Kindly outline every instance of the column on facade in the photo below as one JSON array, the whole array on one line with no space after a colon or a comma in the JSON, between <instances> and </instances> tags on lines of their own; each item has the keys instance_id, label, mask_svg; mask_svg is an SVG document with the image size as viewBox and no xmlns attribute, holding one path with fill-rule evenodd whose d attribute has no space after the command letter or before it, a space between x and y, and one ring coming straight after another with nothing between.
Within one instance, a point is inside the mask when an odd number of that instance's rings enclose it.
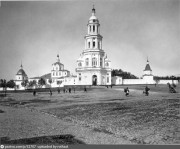
<instances>
[{"instance_id":1,"label":"column on facade","mask_svg":"<svg viewBox=\"0 0 180 149\"><path fill-rule=\"evenodd\" d=\"M90 32L90 25L88 25L88 35Z\"/></svg>"},{"instance_id":2,"label":"column on facade","mask_svg":"<svg viewBox=\"0 0 180 149\"><path fill-rule=\"evenodd\" d=\"M85 39L85 49L87 49L87 39Z\"/></svg>"},{"instance_id":3,"label":"column on facade","mask_svg":"<svg viewBox=\"0 0 180 149\"><path fill-rule=\"evenodd\" d=\"M98 54L98 61L97 59L98 63L98 67L100 67L100 54Z\"/></svg>"}]
</instances>

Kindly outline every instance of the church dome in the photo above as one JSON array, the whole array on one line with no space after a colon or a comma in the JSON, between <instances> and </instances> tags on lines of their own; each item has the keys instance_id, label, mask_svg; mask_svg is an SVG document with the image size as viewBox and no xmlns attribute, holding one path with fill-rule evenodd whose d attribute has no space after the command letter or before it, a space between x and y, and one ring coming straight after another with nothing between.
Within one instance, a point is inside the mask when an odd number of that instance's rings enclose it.
<instances>
[{"instance_id":1,"label":"church dome","mask_svg":"<svg viewBox=\"0 0 180 149\"><path fill-rule=\"evenodd\" d=\"M63 64L59 62L56 62L52 64L54 65L65 66Z\"/></svg>"},{"instance_id":2,"label":"church dome","mask_svg":"<svg viewBox=\"0 0 180 149\"><path fill-rule=\"evenodd\" d=\"M92 14L92 15L89 19L89 23L99 23L99 21L97 17L95 15L95 10L93 5Z\"/></svg>"},{"instance_id":3,"label":"church dome","mask_svg":"<svg viewBox=\"0 0 180 149\"><path fill-rule=\"evenodd\" d=\"M99 19L95 16L91 16L89 19L89 21L92 20L97 20Z\"/></svg>"},{"instance_id":4,"label":"church dome","mask_svg":"<svg viewBox=\"0 0 180 149\"><path fill-rule=\"evenodd\" d=\"M18 70L20 71L17 72L17 75L20 75L27 76L24 70L22 68Z\"/></svg>"}]
</instances>

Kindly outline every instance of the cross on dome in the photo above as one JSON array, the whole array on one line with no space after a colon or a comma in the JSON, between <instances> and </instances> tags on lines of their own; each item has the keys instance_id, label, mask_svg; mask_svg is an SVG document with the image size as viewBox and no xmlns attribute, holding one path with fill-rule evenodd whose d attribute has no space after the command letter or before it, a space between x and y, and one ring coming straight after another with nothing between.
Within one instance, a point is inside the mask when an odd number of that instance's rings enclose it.
<instances>
[{"instance_id":1,"label":"cross on dome","mask_svg":"<svg viewBox=\"0 0 180 149\"><path fill-rule=\"evenodd\" d=\"M92 14L94 17L95 13L95 9L93 4Z\"/></svg>"},{"instance_id":2,"label":"cross on dome","mask_svg":"<svg viewBox=\"0 0 180 149\"><path fill-rule=\"evenodd\" d=\"M57 62L60 62L59 55L58 53L57 56Z\"/></svg>"}]
</instances>

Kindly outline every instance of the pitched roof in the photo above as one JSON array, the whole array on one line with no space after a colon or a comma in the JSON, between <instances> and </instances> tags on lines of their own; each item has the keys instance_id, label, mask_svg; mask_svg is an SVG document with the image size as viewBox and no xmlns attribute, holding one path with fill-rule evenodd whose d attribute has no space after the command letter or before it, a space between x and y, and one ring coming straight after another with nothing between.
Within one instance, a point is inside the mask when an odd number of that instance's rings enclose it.
<instances>
[{"instance_id":1,"label":"pitched roof","mask_svg":"<svg viewBox=\"0 0 180 149\"><path fill-rule=\"evenodd\" d=\"M18 70L20 71L17 72L17 75L20 75L27 76L24 70L22 68Z\"/></svg>"},{"instance_id":2,"label":"pitched roof","mask_svg":"<svg viewBox=\"0 0 180 149\"><path fill-rule=\"evenodd\" d=\"M50 79L51 77L51 73L47 73L49 74L46 74L42 76L41 77L41 78L46 79Z\"/></svg>"},{"instance_id":3,"label":"pitched roof","mask_svg":"<svg viewBox=\"0 0 180 149\"><path fill-rule=\"evenodd\" d=\"M152 71L149 64L146 64L145 70L143 71Z\"/></svg>"}]
</instances>

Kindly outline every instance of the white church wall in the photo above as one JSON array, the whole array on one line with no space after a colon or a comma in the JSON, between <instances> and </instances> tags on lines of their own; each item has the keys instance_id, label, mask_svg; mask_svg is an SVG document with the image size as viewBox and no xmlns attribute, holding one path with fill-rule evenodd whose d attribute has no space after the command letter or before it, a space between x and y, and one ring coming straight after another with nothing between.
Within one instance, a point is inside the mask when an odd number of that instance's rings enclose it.
<instances>
[{"instance_id":1,"label":"white church wall","mask_svg":"<svg viewBox=\"0 0 180 149\"><path fill-rule=\"evenodd\" d=\"M123 81L122 83L122 77L118 76L114 76L113 78L112 76L112 84L115 85L122 85Z\"/></svg>"},{"instance_id":2,"label":"white church wall","mask_svg":"<svg viewBox=\"0 0 180 149\"><path fill-rule=\"evenodd\" d=\"M123 84L145 84L145 81L142 79L123 79Z\"/></svg>"},{"instance_id":3,"label":"white church wall","mask_svg":"<svg viewBox=\"0 0 180 149\"><path fill-rule=\"evenodd\" d=\"M172 83L177 84L179 83L178 80L160 80L159 79L158 84L168 84L166 83L174 84Z\"/></svg>"},{"instance_id":4,"label":"white church wall","mask_svg":"<svg viewBox=\"0 0 180 149\"><path fill-rule=\"evenodd\" d=\"M156 83L153 78L153 75L148 76L144 75L143 78L143 79L146 85L147 84L155 84Z\"/></svg>"}]
</instances>

